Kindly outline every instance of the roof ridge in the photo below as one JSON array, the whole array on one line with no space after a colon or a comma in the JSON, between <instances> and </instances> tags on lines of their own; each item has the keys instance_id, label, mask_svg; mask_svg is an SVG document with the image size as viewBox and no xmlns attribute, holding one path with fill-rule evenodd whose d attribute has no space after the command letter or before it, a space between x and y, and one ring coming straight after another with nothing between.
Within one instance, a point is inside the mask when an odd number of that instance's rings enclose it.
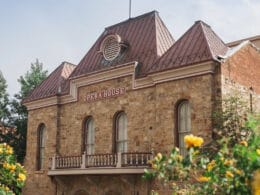
<instances>
[{"instance_id":1,"label":"roof ridge","mask_svg":"<svg viewBox=\"0 0 260 195\"><path fill-rule=\"evenodd\" d=\"M228 46L223 42L223 41L214 31L211 27L211 26L202 21L200 21L200 24L202 28L205 39L206 37L206 42L210 52L214 60L215 58L216 60L216 56L214 56L214 51L212 51L212 46L210 44L210 40L208 36L208 33L204 32L207 30L204 28L208 28L210 31L217 39L218 40L226 47Z\"/></svg>"},{"instance_id":2,"label":"roof ridge","mask_svg":"<svg viewBox=\"0 0 260 195\"><path fill-rule=\"evenodd\" d=\"M195 26L193 25L187 30L186 31L186 32L174 42L172 46L168 48L169 49L165 52L164 53L161 57L160 55L160 58L157 59L150 68L151 69L152 69L154 65L160 61L162 57L163 58L166 54L167 56L167 53L171 52L170 51L174 46L175 45L179 42L180 42L183 37L187 35L185 34L189 34L187 33Z\"/></svg>"},{"instance_id":3,"label":"roof ridge","mask_svg":"<svg viewBox=\"0 0 260 195\"><path fill-rule=\"evenodd\" d=\"M167 28L165 24L161 18L158 13L155 13L155 20L154 18L155 26L155 31L156 35L155 33L156 42L155 40L156 45L157 51L156 51L158 55L160 52L160 48L158 44L159 40L159 36L161 36L161 33L165 35L171 39L172 43L163 53L163 54L166 53L169 48L174 44L175 40L172 35L168 28ZM161 40L161 43L162 41L165 45L165 40ZM160 45L164 48L167 46L164 45ZM167 32L164 31L166 30Z\"/></svg>"},{"instance_id":4,"label":"roof ridge","mask_svg":"<svg viewBox=\"0 0 260 195\"><path fill-rule=\"evenodd\" d=\"M206 33L204 29L204 25L207 25L207 27L211 29L211 27L205 23L202 21L196 21L195 24L198 23L200 26L202 30L203 36L204 34L203 38L205 39L207 47L209 50L212 58L216 58L213 56L213 51L211 49L208 38L207 37Z\"/></svg>"},{"instance_id":5,"label":"roof ridge","mask_svg":"<svg viewBox=\"0 0 260 195\"><path fill-rule=\"evenodd\" d=\"M133 21L140 19L149 15L156 14L160 13L156 10L154 10L149 12L148 12L144 14L131 18L131 17L126 20L120 22L110 26L105 27L105 31L110 28L120 25L121 25L128 22Z\"/></svg>"}]
</instances>

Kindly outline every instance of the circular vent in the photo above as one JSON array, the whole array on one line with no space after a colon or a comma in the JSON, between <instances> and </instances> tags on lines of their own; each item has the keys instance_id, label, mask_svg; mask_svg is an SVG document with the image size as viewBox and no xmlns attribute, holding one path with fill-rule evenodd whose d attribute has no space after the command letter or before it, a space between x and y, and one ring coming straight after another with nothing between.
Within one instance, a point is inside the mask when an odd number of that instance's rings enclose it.
<instances>
[{"instance_id":1,"label":"circular vent","mask_svg":"<svg viewBox=\"0 0 260 195\"><path fill-rule=\"evenodd\" d=\"M106 37L102 44L102 51L103 55L106 60L111 61L115 59L120 53L121 49L120 42L120 37L117 35L111 35L107 37Z\"/></svg>"}]
</instances>

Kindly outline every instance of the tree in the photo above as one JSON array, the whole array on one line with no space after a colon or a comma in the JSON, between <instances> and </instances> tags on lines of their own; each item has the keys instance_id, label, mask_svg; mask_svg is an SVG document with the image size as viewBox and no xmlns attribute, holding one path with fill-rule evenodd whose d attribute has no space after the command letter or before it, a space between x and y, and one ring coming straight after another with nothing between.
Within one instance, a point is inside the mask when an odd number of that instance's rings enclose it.
<instances>
[{"instance_id":1,"label":"tree","mask_svg":"<svg viewBox=\"0 0 260 195\"><path fill-rule=\"evenodd\" d=\"M48 72L47 70L43 70L43 64L37 59L36 58L36 62L32 63L29 71L27 71L25 75L20 77L18 80L21 86L20 92L14 95L15 99L11 102L11 112L12 116L10 122L11 125L16 127L16 130L14 134L10 135L9 139L12 140L11 145L14 149L17 156L17 160L22 163L24 159L26 152L26 141L27 127L27 123L28 113L26 107L22 105L22 100L37 86L47 77Z\"/></svg>"},{"instance_id":2,"label":"tree","mask_svg":"<svg viewBox=\"0 0 260 195\"><path fill-rule=\"evenodd\" d=\"M6 93L7 86L5 78L4 78L2 73L0 70L0 124L5 124L6 122L6 121L10 115L10 113L8 107L9 101L7 91Z\"/></svg>"}]
</instances>

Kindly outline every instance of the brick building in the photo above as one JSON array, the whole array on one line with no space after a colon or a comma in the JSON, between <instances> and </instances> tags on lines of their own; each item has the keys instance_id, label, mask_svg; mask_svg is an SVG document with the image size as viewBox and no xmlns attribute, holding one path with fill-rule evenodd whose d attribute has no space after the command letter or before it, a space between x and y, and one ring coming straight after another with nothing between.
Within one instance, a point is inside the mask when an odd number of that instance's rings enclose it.
<instances>
[{"instance_id":1,"label":"brick building","mask_svg":"<svg viewBox=\"0 0 260 195\"><path fill-rule=\"evenodd\" d=\"M148 166L147 161L152 157L152 151L168 152L174 146L180 147L182 153L186 152L182 141L184 136L191 133L202 136L207 140L211 140L212 132L212 122L211 115L216 106L216 102L228 94L239 93L245 98L254 110L259 109L260 81L260 56L259 49L249 41L242 41L237 45L230 47L221 40L208 25L201 21L197 21L179 39L175 41L156 11L130 19L106 28L102 34L77 66L70 63L64 62L53 71L24 101L29 113L28 121L27 150L25 165L28 172L28 179L23 193L28 195L35 194L84 195L96 194L101 195L117 194L136 195L147 194L154 187L152 183L146 182L141 179L144 168Z\"/></svg>"}]
</instances>

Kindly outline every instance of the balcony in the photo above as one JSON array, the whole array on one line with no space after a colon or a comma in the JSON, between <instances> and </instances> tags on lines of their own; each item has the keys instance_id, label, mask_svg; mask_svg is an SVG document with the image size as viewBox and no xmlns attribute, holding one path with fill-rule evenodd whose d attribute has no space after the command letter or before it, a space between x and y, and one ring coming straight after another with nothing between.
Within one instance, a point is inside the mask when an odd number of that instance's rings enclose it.
<instances>
[{"instance_id":1,"label":"balcony","mask_svg":"<svg viewBox=\"0 0 260 195\"><path fill-rule=\"evenodd\" d=\"M153 158L152 152L130 152L128 153L104 154L85 155L86 153L80 156L55 156L50 159L50 168L48 172L48 176L63 175L80 175L85 174L89 175L93 174L97 175L120 174L144 174L144 169L149 167L148 161Z\"/></svg>"}]
</instances>

